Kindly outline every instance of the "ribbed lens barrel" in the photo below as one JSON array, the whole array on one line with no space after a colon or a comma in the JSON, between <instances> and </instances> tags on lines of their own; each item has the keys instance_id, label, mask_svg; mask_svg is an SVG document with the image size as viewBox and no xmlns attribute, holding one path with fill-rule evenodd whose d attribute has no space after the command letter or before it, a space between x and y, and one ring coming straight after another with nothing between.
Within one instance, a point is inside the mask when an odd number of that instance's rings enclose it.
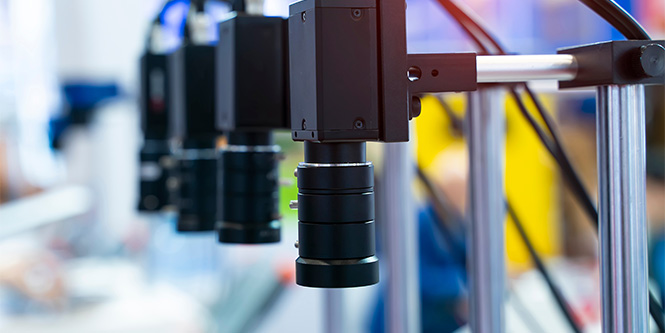
<instances>
[{"instance_id":1,"label":"ribbed lens barrel","mask_svg":"<svg viewBox=\"0 0 665 333\"><path fill-rule=\"evenodd\" d=\"M279 198L278 175L278 158L280 154L280 147L274 144L271 132L230 132L228 136L228 146L220 151L219 162L219 213L219 221L218 229L220 242L225 243L254 244L279 242L281 226L278 208Z\"/></svg>"},{"instance_id":2,"label":"ribbed lens barrel","mask_svg":"<svg viewBox=\"0 0 665 333\"><path fill-rule=\"evenodd\" d=\"M167 140L147 140L140 152L140 190L138 207L139 211L151 212L160 211L168 204L169 194L167 186L168 173L167 170L169 162L171 158Z\"/></svg>"},{"instance_id":3,"label":"ribbed lens barrel","mask_svg":"<svg viewBox=\"0 0 665 333\"><path fill-rule=\"evenodd\" d=\"M379 279L378 259L375 254L374 200L373 185L373 165L365 160L365 143L319 143L305 142L305 162L298 165L298 204L299 232L298 247L300 256L296 261L296 281L299 285L312 287L337 288L365 286L377 283Z\"/></svg>"},{"instance_id":4,"label":"ribbed lens barrel","mask_svg":"<svg viewBox=\"0 0 665 333\"><path fill-rule=\"evenodd\" d=\"M178 212L177 231L184 232L214 231L216 221L217 165L214 140L198 141L191 140L184 143L183 148L176 153L178 186L176 190L177 206Z\"/></svg>"}]
</instances>

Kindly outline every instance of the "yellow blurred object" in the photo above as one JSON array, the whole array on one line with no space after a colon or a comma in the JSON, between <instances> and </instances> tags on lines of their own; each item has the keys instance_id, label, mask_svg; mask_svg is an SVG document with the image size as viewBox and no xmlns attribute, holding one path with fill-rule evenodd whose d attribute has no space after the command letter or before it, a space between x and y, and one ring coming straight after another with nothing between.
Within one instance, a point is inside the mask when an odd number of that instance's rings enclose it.
<instances>
[{"instance_id":1,"label":"yellow blurred object","mask_svg":"<svg viewBox=\"0 0 665 333\"><path fill-rule=\"evenodd\" d=\"M559 208L556 165L540 142L535 133L520 113L514 101L506 97L506 192L511 201L536 249L544 256L560 254ZM451 122L437 98L433 96L427 96L422 99L422 113L416 120L416 149L418 163L442 188L453 204L463 211L466 192L455 178L465 179L468 167L466 162L467 156L464 140L451 131ZM506 235L507 253L511 270L522 270L532 266L528 254L512 222L506 224ZM463 94L447 94L444 98L456 114L463 119L466 101ZM530 111L536 110L530 100L524 99ZM546 106L551 110L551 99L543 99ZM534 111L533 115L538 119L537 115Z\"/></svg>"},{"instance_id":2,"label":"yellow blurred object","mask_svg":"<svg viewBox=\"0 0 665 333\"><path fill-rule=\"evenodd\" d=\"M555 162L541 143L534 131L521 114L513 98L506 98L506 189L507 195L523 224L537 251L544 256L560 254L560 220L558 174ZM509 260L519 269L528 267L531 263L528 254L512 222L507 224L507 243ZM525 104L531 113L539 120L535 108L530 99L524 98ZM552 100L548 98L541 98L547 110L553 110Z\"/></svg>"}]
</instances>

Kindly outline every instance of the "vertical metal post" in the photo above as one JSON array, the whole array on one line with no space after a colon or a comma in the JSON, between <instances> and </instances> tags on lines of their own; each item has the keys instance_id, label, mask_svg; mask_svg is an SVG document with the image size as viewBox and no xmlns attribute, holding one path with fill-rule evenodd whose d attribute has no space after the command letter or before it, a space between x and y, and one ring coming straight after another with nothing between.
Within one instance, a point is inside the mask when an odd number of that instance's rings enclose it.
<instances>
[{"instance_id":1,"label":"vertical metal post","mask_svg":"<svg viewBox=\"0 0 665 333\"><path fill-rule=\"evenodd\" d=\"M345 325L344 306L344 299L343 295L344 289L323 289L324 295L324 316L325 333L343 333Z\"/></svg>"},{"instance_id":2,"label":"vertical metal post","mask_svg":"<svg viewBox=\"0 0 665 333\"><path fill-rule=\"evenodd\" d=\"M603 332L648 332L648 288L646 202L646 172L644 87L640 85L614 85L599 87L597 93L597 133L599 201L599 235L601 266L603 314Z\"/></svg>"},{"instance_id":3,"label":"vertical metal post","mask_svg":"<svg viewBox=\"0 0 665 333\"><path fill-rule=\"evenodd\" d=\"M381 206L386 211L382 215L385 221L378 221L385 230L386 237L385 252L388 268L385 323L387 332L397 333L420 332L420 301L418 265L418 225L411 192L412 181L414 174L414 162L409 143L384 143L384 153L382 191L381 197L384 201Z\"/></svg>"},{"instance_id":4,"label":"vertical metal post","mask_svg":"<svg viewBox=\"0 0 665 333\"><path fill-rule=\"evenodd\" d=\"M468 241L468 265L470 292L470 324L472 332L504 332L505 267L504 224L505 217L504 210L504 112L502 92L499 88L481 88L476 92L470 93L469 98L467 138L469 150L469 173L470 191Z\"/></svg>"}]
</instances>

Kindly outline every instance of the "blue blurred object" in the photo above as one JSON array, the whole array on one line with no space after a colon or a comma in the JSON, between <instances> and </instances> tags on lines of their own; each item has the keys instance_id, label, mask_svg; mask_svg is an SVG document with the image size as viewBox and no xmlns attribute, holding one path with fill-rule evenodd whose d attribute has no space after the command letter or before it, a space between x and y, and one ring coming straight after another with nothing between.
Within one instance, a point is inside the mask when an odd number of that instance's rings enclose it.
<instances>
[{"instance_id":1,"label":"blue blurred object","mask_svg":"<svg viewBox=\"0 0 665 333\"><path fill-rule=\"evenodd\" d=\"M665 230L661 230L660 234L655 234L653 237L653 245L652 250L649 257L651 260L650 268L650 272L652 277L656 282L658 286L661 293L660 298L661 304L665 303Z\"/></svg>"},{"instance_id":2,"label":"blue blurred object","mask_svg":"<svg viewBox=\"0 0 665 333\"><path fill-rule=\"evenodd\" d=\"M185 24L189 9L190 1L186 0L174 0L168 2L164 7L159 15L160 21L163 26L169 27L171 31L177 31L178 35L177 34L178 39L182 38L184 31Z\"/></svg>"},{"instance_id":3,"label":"blue blurred object","mask_svg":"<svg viewBox=\"0 0 665 333\"><path fill-rule=\"evenodd\" d=\"M463 5L468 5L482 20L494 35L512 52L527 54L552 54L558 48L610 40L621 40L625 38L594 12L578 1L507 0L500 1L463 1ZM407 15L407 48L410 53L455 52L474 47L467 36L461 32L457 25L435 0L408 0ZM632 13L638 0L616 0L627 12Z\"/></svg>"},{"instance_id":4,"label":"blue blurred object","mask_svg":"<svg viewBox=\"0 0 665 333\"><path fill-rule=\"evenodd\" d=\"M176 8L180 7L178 10L182 10L180 8L188 8L190 4L190 0L171 0L166 3L159 14L159 18L162 25L165 25L174 22L169 22L169 18L167 18L167 14L172 8ZM185 9L181 20L178 21L184 21L184 17L186 16L187 10Z\"/></svg>"},{"instance_id":5,"label":"blue blurred object","mask_svg":"<svg viewBox=\"0 0 665 333\"><path fill-rule=\"evenodd\" d=\"M61 145L60 141L63 134L71 125L85 125L89 123L94 111L100 103L120 95L118 86L114 83L104 84L78 83L63 84L63 94L67 105L64 109L61 115L53 117L49 121L49 137L51 148L56 149L60 149Z\"/></svg>"},{"instance_id":6,"label":"blue blurred object","mask_svg":"<svg viewBox=\"0 0 665 333\"><path fill-rule=\"evenodd\" d=\"M432 206L428 204L419 211L418 221L419 239L419 275L421 310L421 324L423 332L453 332L464 324L457 315L459 308L460 301L465 295L467 288L465 264L461 262L459 257L464 257L466 253L454 253L458 250L453 245L442 241L441 229L436 225L440 222ZM371 332L378 333L385 332L385 298L381 292L371 321ZM464 235L454 235L463 240ZM385 291L385 280L381 288ZM466 252L462 247L461 251Z\"/></svg>"},{"instance_id":7,"label":"blue blurred object","mask_svg":"<svg viewBox=\"0 0 665 333\"><path fill-rule=\"evenodd\" d=\"M186 20L189 12L190 2L189 0L173 0L166 3L159 15L160 23L166 28L167 34L169 34L177 40L181 40L184 35ZM222 20L228 13L231 7L229 3L218 1L207 1L205 7L206 13L210 18L212 22L217 22ZM211 43L215 43L218 38L217 24L212 24L210 27L210 35L212 39Z\"/></svg>"},{"instance_id":8,"label":"blue blurred object","mask_svg":"<svg viewBox=\"0 0 665 333\"><path fill-rule=\"evenodd\" d=\"M119 95L119 89L117 85L113 83L105 84L79 83L72 83L70 84L65 84L63 87L64 96L71 110L78 109L85 109L87 110L95 108L97 104L105 100Z\"/></svg>"}]
</instances>

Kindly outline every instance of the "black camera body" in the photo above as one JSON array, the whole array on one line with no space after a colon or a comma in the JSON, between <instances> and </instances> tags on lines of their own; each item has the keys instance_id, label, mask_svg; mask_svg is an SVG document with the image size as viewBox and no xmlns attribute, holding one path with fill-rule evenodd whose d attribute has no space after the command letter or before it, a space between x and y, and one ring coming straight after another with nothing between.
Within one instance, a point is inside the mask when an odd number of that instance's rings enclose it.
<instances>
[{"instance_id":1,"label":"black camera body","mask_svg":"<svg viewBox=\"0 0 665 333\"><path fill-rule=\"evenodd\" d=\"M199 45L185 44L169 56L170 88L169 92L170 102L173 109L169 123L169 135L172 141L172 149L176 162L172 177L177 180L174 196L178 213L177 230L181 232L214 231L216 221L216 194L217 172L216 149L218 137L222 134L215 127L215 47L211 45Z\"/></svg>"},{"instance_id":2,"label":"black camera body","mask_svg":"<svg viewBox=\"0 0 665 333\"><path fill-rule=\"evenodd\" d=\"M216 53L217 101L217 129L227 134L227 145L220 150L218 156L218 229L220 242L250 244L279 242L281 227L279 209L279 184L278 161L281 155L280 147L275 145L272 134L274 130L287 129L289 116L288 48L286 21L279 17L269 17L237 14L219 24L219 40Z\"/></svg>"},{"instance_id":3,"label":"black camera body","mask_svg":"<svg viewBox=\"0 0 665 333\"><path fill-rule=\"evenodd\" d=\"M159 212L169 205L169 195L167 182L168 178L168 171L171 161L168 138L169 115L171 111L170 102L168 96L169 73L166 55L153 53L148 51L140 59L140 82L141 86L140 97L141 125L144 137L144 143L140 153L140 187L138 209L145 212Z\"/></svg>"}]
</instances>

